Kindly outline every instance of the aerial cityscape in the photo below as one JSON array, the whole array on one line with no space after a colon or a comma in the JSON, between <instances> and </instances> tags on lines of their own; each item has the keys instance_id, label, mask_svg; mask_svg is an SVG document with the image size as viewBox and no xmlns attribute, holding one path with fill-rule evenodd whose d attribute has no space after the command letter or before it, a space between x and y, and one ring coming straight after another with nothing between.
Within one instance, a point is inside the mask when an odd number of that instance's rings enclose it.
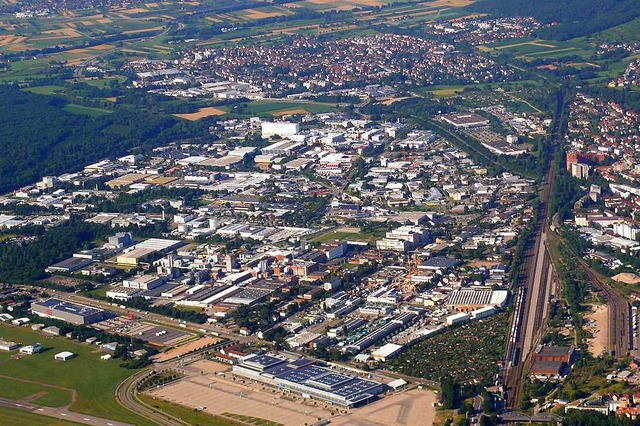
<instances>
[{"instance_id":1,"label":"aerial cityscape","mask_svg":"<svg viewBox=\"0 0 640 426\"><path fill-rule=\"evenodd\" d=\"M193 0L146 2L135 0L0 0L0 426L69 425L371 426L540 424L559 425L640 425L640 10L636 0Z\"/></svg>"}]
</instances>

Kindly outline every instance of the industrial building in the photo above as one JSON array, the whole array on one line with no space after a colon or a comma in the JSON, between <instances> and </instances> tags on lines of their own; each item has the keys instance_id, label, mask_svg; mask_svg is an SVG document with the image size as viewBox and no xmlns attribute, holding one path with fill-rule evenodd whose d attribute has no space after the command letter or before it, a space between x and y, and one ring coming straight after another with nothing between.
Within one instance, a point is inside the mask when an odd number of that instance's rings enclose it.
<instances>
[{"instance_id":1,"label":"industrial building","mask_svg":"<svg viewBox=\"0 0 640 426\"><path fill-rule=\"evenodd\" d=\"M392 343L387 343L373 352L372 355L373 359L377 361L385 362L393 357L397 355L402 351L403 347L404 346Z\"/></svg>"},{"instance_id":2,"label":"industrial building","mask_svg":"<svg viewBox=\"0 0 640 426\"><path fill-rule=\"evenodd\" d=\"M50 266L45 269L46 272L51 273L59 272L64 273L72 273L92 264L94 260L74 256L57 263Z\"/></svg>"},{"instance_id":3,"label":"industrial building","mask_svg":"<svg viewBox=\"0 0 640 426\"><path fill-rule=\"evenodd\" d=\"M260 355L253 354L240 359L237 365L233 365L233 375L244 377L285 390L300 393L304 398L317 399L329 403L345 407L353 407L365 404L370 401L385 390L386 385L373 381L359 378L318 365L315 361L303 358L297 360L293 360L277 355L264 354Z\"/></svg>"},{"instance_id":4,"label":"industrial building","mask_svg":"<svg viewBox=\"0 0 640 426\"><path fill-rule=\"evenodd\" d=\"M296 134L300 131L300 126L298 123L282 122L261 122L261 136L268 139L270 137L276 135L283 137L292 136Z\"/></svg>"},{"instance_id":5,"label":"industrial building","mask_svg":"<svg viewBox=\"0 0 640 426\"><path fill-rule=\"evenodd\" d=\"M454 114L442 115L441 118L442 120L458 129L465 128L470 128L487 126L490 124L490 120L478 114L474 113L467 113L465 114Z\"/></svg>"},{"instance_id":6,"label":"industrial building","mask_svg":"<svg viewBox=\"0 0 640 426\"><path fill-rule=\"evenodd\" d=\"M418 312L408 311L400 314L384 325L375 329L347 347L345 348L354 352L360 352L398 331L402 329L417 318L419 314Z\"/></svg>"},{"instance_id":7,"label":"industrial building","mask_svg":"<svg viewBox=\"0 0 640 426\"><path fill-rule=\"evenodd\" d=\"M82 305L76 304L53 298L45 300L32 302L31 307L32 313L41 317L57 319L78 325L85 325L101 321L104 319L105 314L102 310Z\"/></svg>"},{"instance_id":8,"label":"industrial building","mask_svg":"<svg viewBox=\"0 0 640 426\"><path fill-rule=\"evenodd\" d=\"M508 298L508 290L492 290L486 287L471 287L454 290L450 295L447 301L447 308L459 311L469 312L489 306L496 306L501 308L505 306Z\"/></svg>"}]
</instances>

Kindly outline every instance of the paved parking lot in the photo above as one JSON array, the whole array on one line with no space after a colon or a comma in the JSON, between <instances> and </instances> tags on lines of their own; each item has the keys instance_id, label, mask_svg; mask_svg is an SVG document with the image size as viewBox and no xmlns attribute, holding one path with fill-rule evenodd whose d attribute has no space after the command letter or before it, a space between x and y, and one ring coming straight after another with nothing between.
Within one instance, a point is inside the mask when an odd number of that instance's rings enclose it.
<instances>
[{"instance_id":1,"label":"paved parking lot","mask_svg":"<svg viewBox=\"0 0 640 426\"><path fill-rule=\"evenodd\" d=\"M134 337L158 346L177 346L186 342L194 338L194 334L169 327L146 322L138 319L132 319L122 316L109 319L93 325L95 328L112 333Z\"/></svg>"}]
</instances>

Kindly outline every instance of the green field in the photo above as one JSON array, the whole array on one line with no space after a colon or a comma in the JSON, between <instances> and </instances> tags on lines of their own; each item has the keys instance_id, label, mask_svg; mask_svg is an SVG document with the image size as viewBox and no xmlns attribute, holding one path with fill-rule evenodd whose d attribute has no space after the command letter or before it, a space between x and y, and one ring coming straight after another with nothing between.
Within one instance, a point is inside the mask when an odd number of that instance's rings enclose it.
<instances>
[{"instance_id":1,"label":"green field","mask_svg":"<svg viewBox=\"0 0 640 426\"><path fill-rule=\"evenodd\" d=\"M50 95L62 93L65 91L65 88L61 86L49 85L39 86L29 87L22 90L37 94L44 95Z\"/></svg>"},{"instance_id":2,"label":"green field","mask_svg":"<svg viewBox=\"0 0 640 426\"><path fill-rule=\"evenodd\" d=\"M120 406L115 399L115 390L118 384L135 371L120 368L117 360L105 361L100 360L101 353L96 346L79 343L62 338L50 338L24 327L17 327L0 323L0 338L23 344L41 343L44 349L43 353L14 359L15 351L8 353L0 353L0 374L18 379L32 381L35 385L44 384L77 390L77 401L71 405L70 410L139 425L147 425L152 424ZM22 382L14 381L12 386L15 397L33 394L33 385ZM54 355L62 351L71 351L77 355L74 359L64 362L54 360ZM62 394L51 392L45 402L49 405L60 404L63 400ZM50 388L43 386L39 390L48 392Z\"/></svg>"},{"instance_id":3,"label":"green field","mask_svg":"<svg viewBox=\"0 0 640 426\"><path fill-rule=\"evenodd\" d=\"M312 240L315 242L326 243L332 242L336 240L343 241L354 241L373 242L380 238L384 236L385 231L364 232L353 232L343 231L337 230L339 231L332 231L322 234Z\"/></svg>"},{"instance_id":4,"label":"green field","mask_svg":"<svg viewBox=\"0 0 640 426\"><path fill-rule=\"evenodd\" d=\"M73 114L80 115L85 115L89 116L94 117L100 116L112 113L112 111L107 109L93 107L89 107L75 104L69 104L64 107L64 110Z\"/></svg>"},{"instance_id":5,"label":"green field","mask_svg":"<svg viewBox=\"0 0 640 426\"><path fill-rule=\"evenodd\" d=\"M578 56L585 58L592 56L595 52L592 47L582 39L578 39L564 42L555 41L524 39L519 40L512 40L485 46L479 50L484 50L496 53L510 53L515 55L524 59L545 58L554 58L566 56Z\"/></svg>"},{"instance_id":6,"label":"green field","mask_svg":"<svg viewBox=\"0 0 640 426\"><path fill-rule=\"evenodd\" d=\"M59 420L54 418L16 409L0 406L0 423L4 425L17 426L79 426L82 424L65 420Z\"/></svg>"},{"instance_id":7,"label":"green field","mask_svg":"<svg viewBox=\"0 0 640 426\"><path fill-rule=\"evenodd\" d=\"M116 77L111 77L103 78L91 79L84 81L87 84L101 89L108 88L109 88L112 81L125 82L126 78L122 76L118 76Z\"/></svg>"},{"instance_id":8,"label":"green field","mask_svg":"<svg viewBox=\"0 0 640 426\"><path fill-rule=\"evenodd\" d=\"M7 398L13 400L20 400L33 395L42 394L42 396L29 400L30 402L41 405L53 407L60 407L68 405L72 402L70 392L66 390L50 387L40 384L27 383L0 377L0 397Z\"/></svg>"}]
</instances>

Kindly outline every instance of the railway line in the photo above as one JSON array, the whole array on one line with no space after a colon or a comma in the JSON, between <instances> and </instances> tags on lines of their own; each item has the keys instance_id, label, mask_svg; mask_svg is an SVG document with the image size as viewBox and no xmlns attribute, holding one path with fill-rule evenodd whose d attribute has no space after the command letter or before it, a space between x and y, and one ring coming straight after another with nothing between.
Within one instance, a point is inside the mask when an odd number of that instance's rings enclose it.
<instances>
[{"instance_id":1,"label":"railway line","mask_svg":"<svg viewBox=\"0 0 640 426\"><path fill-rule=\"evenodd\" d=\"M625 357L633 347L632 341L631 322L631 305L608 285L600 280L597 274L593 272L587 263L580 259L577 259L580 265L586 273L594 288L602 292L607 301L609 312L609 319L608 342L607 349L610 354L616 357Z\"/></svg>"},{"instance_id":2,"label":"railway line","mask_svg":"<svg viewBox=\"0 0 640 426\"><path fill-rule=\"evenodd\" d=\"M510 409L517 409L520 399L522 383L525 377L526 368L537 341L543 332L547 310L550 278L553 273L551 260L546 245L547 223L549 200L555 172L552 166L545 176L542 188L541 200L532 243L527 249L522 265L521 273L524 278L519 289L519 294L517 299L506 353L504 381L506 389L506 406Z\"/></svg>"}]
</instances>

